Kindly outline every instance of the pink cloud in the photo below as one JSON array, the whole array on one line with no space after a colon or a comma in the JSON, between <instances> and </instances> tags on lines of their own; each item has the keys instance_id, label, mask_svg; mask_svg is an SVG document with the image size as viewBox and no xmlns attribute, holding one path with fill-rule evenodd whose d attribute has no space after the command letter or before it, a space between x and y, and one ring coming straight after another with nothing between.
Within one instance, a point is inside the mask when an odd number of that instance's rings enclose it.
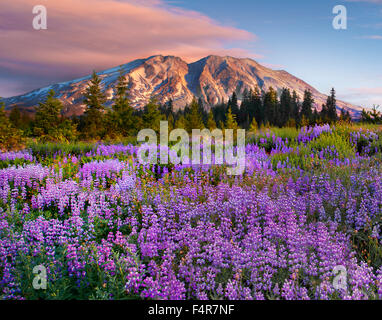
<instances>
[{"instance_id":1,"label":"pink cloud","mask_svg":"<svg viewBox=\"0 0 382 320\"><path fill-rule=\"evenodd\" d=\"M48 30L35 31L32 27L32 9L36 4L36 0L2 0L0 4L0 40L3 44L0 53L0 71L4 70L12 77L20 77L24 74L50 79L68 79L89 73L93 69L100 70L122 64L137 58L144 58L155 54L176 55L190 61L212 54L230 55L257 58L261 57L236 47L257 39L255 35L232 26L224 26L204 15L194 11L185 10L167 5L160 0L129 1L113 0L38 0L39 4L45 5L48 11Z\"/></svg>"},{"instance_id":2,"label":"pink cloud","mask_svg":"<svg viewBox=\"0 0 382 320\"><path fill-rule=\"evenodd\" d=\"M350 88L345 91L343 95L339 96L340 99L347 100L352 100L353 103L360 105L364 107L370 107L374 105L374 104L378 105L382 105L382 87L362 87L360 88Z\"/></svg>"}]
</instances>

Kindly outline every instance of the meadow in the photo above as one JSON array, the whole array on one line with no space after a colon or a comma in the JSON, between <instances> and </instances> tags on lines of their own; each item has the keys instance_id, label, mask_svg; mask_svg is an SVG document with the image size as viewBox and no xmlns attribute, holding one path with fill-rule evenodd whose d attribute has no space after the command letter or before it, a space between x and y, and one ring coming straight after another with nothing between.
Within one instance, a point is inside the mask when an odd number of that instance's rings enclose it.
<instances>
[{"instance_id":1,"label":"meadow","mask_svg":"<svg viewBox=\"0 0 382 320\"><path fill-rule=\"evenodd\" d=\"M194 299L202 300L281 299L382 299L382 255L381 236L382 214L382 127L374 125L337 124L300 128L270 128L247 135L245 174L238 176L228 176L224 166L162 165L142 165L137 160L137 145L96 143L52 144L29 143L25 150L0 153L0 299ZM46 267L47 285L45 289L33 288L35 266ZM338 266L342 267L345 286L335 286Z\"/></svg>"}]
</instances>

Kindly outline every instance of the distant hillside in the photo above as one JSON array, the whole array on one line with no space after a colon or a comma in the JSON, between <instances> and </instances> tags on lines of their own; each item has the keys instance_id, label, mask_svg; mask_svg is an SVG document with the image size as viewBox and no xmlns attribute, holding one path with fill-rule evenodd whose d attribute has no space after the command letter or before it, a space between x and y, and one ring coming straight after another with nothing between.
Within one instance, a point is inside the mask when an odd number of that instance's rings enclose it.
<instances>
[{"instance_id":1,"label":"distant hillside","mask_svg":"<svg viewBox=\"0 0 382 320\"><path fill-rule=\"evenodd\" d=\"M134 107L138 108L142 107L147 103L151 96L155 96L161 104L173 99L175 108L181 108L192 101L193 97L201 98L205 103L211 106L228 100L235 90L238 94L239 100L244 90L254 89L257 85L263 90L267 90L271 86L279 92L284 88L295 90L302 99L305 88L312 91L318 111L326 101L327 95L321 93L305 82L282 70L271 70L250 59L240 59L231 57L209 56L193 63L188 64L179 57L158 55L144 59L136 60L121 66L98 73L102 80L102 85L110 105L115 92L115 88L121 67L129 84L131 101ZM21 95L4 99L7 110L16 105L33 113L33 107L46 98L48 92L52 89L56 92L56 96L65 104L65 115L79 115L83 113L84 108L82 95L88 84L90 76L57 84ZM342 108L349 111L353 118L359 118L361 108L345 102L337 101L338 110Z\"/></svg>"}]
</instances>

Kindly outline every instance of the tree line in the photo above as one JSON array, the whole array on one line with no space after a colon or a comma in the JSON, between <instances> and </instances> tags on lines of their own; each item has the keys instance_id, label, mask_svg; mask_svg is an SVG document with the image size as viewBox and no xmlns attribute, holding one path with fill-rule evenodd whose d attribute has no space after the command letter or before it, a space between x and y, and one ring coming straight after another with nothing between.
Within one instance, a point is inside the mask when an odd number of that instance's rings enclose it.
<instances>
[{"instance_id":1,"label":"tree line","mask_svg":"<svg viewBox=\"0 0 382 320\"><path fill-rule=\"evenodd\" d=\"M340 116L337 115L335 89L332 90L320 112L314 107L315 102L310 91L306 89L302 102L295 91L291 92L286 88L282 90L279 98L277 92L271 87L266 91L262 91L258 88L244 91L240 105L236 92L233 93L228 102L219 104L209 108L205 106L201 100L194 100L183 109L175 110L171 100L164 104L160 104L153 98L141 109L134 109L130 103L129 96L128 84L121 71L117 82L111 108L105 106L107 99L101 88L101 79L94 71L84 94L84 101L85 109L83 115L70 117L63 116L64 107L61 101L55 97L55 91L50 91L45 101L40 102L33 117L21 112L17 106L13 108L7 118L3 106L0 109L0 133L3 140L14 140L18 137L34 137L42 141L66 142L79 139L87 141L105 139L115 139L134 136L143 128L149 128L159 131L160 120L167 120L169 124L169 130L176 128L182 128L190 132L194 129L234 129L241 128L254 131L261 127L274 126L282 127L286 126L297 127L321 123L333 123L339 121L352 121L349 112L342 110Z\"/></svg>"},{"instance_id":2,"label":"tree line","mask_svg":"<svg viewBox=\"0 0 382 320\"><path fill-rule=\"evenodd\" d=\"M380 111L377 109L379 109L379 105L374 105L372 108L372 110L367 110L363 109L361 115L361 122L375 124L382 124L382 115Z\"/></svg>"}]
</instances>

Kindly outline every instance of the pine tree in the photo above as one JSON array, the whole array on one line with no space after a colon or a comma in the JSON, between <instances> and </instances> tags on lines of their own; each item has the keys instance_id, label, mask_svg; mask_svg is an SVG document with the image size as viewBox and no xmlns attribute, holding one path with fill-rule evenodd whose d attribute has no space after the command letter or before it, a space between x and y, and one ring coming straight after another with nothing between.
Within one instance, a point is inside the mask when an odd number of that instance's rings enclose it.
<instances>
[{"instance_id":1,"label":"pine tree","mask_svg":"<svg viewBox=\"0 0 382 320\"><path fill-rule=\"evenodd\" d=\"M250 132L254 133L255 134L257 133L258 129L258 123L257 123L255 118L254 117L250 126Z\"/></svg>"},{"instance_id":2,"label":"pine tree","mask_svg":"<svg viewBox=\"0 0 382 320\"><path fill-rule=\"evenodd\" d=\"M313 99L311 91L307 90L305 90L304 93L304 97L301 110L301 117L304 117L306 121L311 122L313 115L312 109L314 105L314 99Z\"/></svg>"},{"instance_id":3,"label":"pine tree","mask_svg":"<svg viewBox=\"0 0 382 320\"><path fill-rule=\"evenodd\" d=\"M277 92L272 88L274 87L270 87L268 92L265 93L264 97L263 106L265 113L265 122L269 122L270 125L275 125L277 121L276 111L278 102L277 96Z\"/></svg>"},{"instance_id":4,"label":"pine tree","mask_svg":"<svg viewBox=\"0 0 382 320\"><path fill-rule=\"evenodd\" d=\"M104 103L106 102L106 98L101 88L101 80L94 70L92 76L92 77L86 90L84 95L85 99L84 100L86 107L83 117L82 127L83 137L87 139L97 139L101 138L104 134L104 109L105 111Z\"/></svg>"},{"instance_id":5,"label":"pine tree","mask_svg":"<svg viewBox=\"0 0 382 320\"><path fill-rule=\"evenodd\" d=\"M286 88L285 87L282 91L280 98L280 108L279 108L277 125L281 127L285 125L288 121L292 115L292 98L290 92L290 90Z\"/></svg>"},{"instance_id":6,"label":"pine tree","mask_svg":"<svg viewBox=\"0 0 382 320\"><path fill-rule=\"evenodd\" d=\"M16 128L21 129L22 125L22 121L21 114L20 110L18 106L14 106L16 107L13 107L10 113L9 118L10 121L12 125Z\"/></svg>"},{"instance_id":7,"label":"pine tree","mask_svg":"<svg viewBox=\"0 0 382 320\"><path fill-rule=\"evenodd\" d=\"M253 117L249 119L251 119L254 117L258 123L258 124L262 125L260 124L264 123L264 118L265 116L262 101L261 91L257 85L255 89L252 93L251 98L251 110L253 107Z\"/></svg>"},{"instance_id":8,"label":"pine tree","mask_svg":"<svg viewBox=\"0 0 382 320\"><path fill-rule=\"evenodd\" d=\"M370 113L370 115L373 121L372 122L376 124L380 122L381 120L381 113L378 111L379 105L377 106L378 105L373 105L372 110Z\"/></svg>"},{"instance_id":9,"label":"pine tree","mask_svg":"<svg viewBox=\"0 0 382 320\"><path fill-rule=\"evenodd\" d=\"M23 142L22 131L18 130L13 126L6 115L4 103L0 100L0 151L5 151L17 148L20 148Z\"/></svg>"},{"instance_id":10,"label":"pine tree","mask_svg":"<svg viewBox=\"0 0 382 320\"><path fill-rule=\"evenodd\" d=\"M321 123L320 122L320 116L316 108L314 108L313 116L312 120L313 118L313 124Z\"/></svg>"},{"instance_id":11,"label":"pine tree","mask_svg":"<svg viewBox=\"0 0 382 320\"><path fill-rule=\"evenodd\" d=\"M231 108L231 111L234 116L235 114L236 119L238 119L240 111L239 108L238 104L238 100L236 92L234 91L230 99L229 100L228 104L228 108Z\"/></svg>"},{"instance_id":12,"label":"pine tree","mask_svg":"<svg viewBox=\"0 0 382 320\"><path fill-rule=\"evenodd\" d=\"M330 97L329 95L328 97L326 105L327 118L329 122L336 122L338 119L337 111L336 106L336 101L335 92L334 88L332 88L331 93Z\"/></svg>"},{"instance_id":13,"label":"pine tree","mask_svg":"<svg viewBox=\"0 0 382 320\"><path fill-rule=\"evenodd\" d=\"M69 119L65 119L62 115L63 105L60 100L55 98L55 93L52 89L49 93L45 102L40 103L36 110L34 125L33 130L34 135L38 137L41 141L47 141L64 142L75 139L76 133L75 127L72 124Z\"/></svg>"},{"instance_id":14,"label":"pine tree","mask_svg":"<svg viewBox=\"0 0 382 320\"><path fill-rule=\"evenodd\" d=\"M207 127L211 132L215 129L217 128L217 127L216 123L214 119L213 112L210 110L208 114Z\"/></svg>"},{"instance_id":15,"label":"pine tree","mask_svg":"<svg viewBox=\"0 0 382 320\"><path fill-rule=\"evenodd\" d=\"M173 128L178 129L186 129L186 120L184 116L182 115L180 115L178 119L177 119L175 123L175 127Z\"/></svg>"},{"instance_id":16,"label":"pine tree","mask_svg":"<svg viewBox=\"0 0 382 320\"><path fill-rule=\"evenodd\" d=\"M168 129L170 133L175 127L174 128L175 123L174 118L172 114L171 112L167 118L168 124Z\"/></svg>"},{"instance_id":17,"label":"pine tree","mask_svg":"<svg viewBox=\"0 0 382 320\"><path fill-rule=\"evenodd\" d=\"M292 110L292 117L295 121L297 127L300 122L300 103L299 98L296 92L297 91L293 91L292 96L291 106Z\"/></svg>"},{"instance_id":18,"label":"pine tree","mask_svg":"<svg viewBox=\"0 0 382 320\"><path fill-rule=\"evenodd\" d=\"M142 117L143 121L143 125L145 128L152 129L157 132L159 132L160 128L160 122L163 118L159 110L159 107L155 98L153 97L152 97L149 102L144 108L143 116Z\"/></svg>"},{"instance_id":19,"label":"pine tree","mask_svg":"<svg viewBox=\"0 0 382 320\"><path fill-rule=\"evenodd\" d=\"M136 134L137 130L137 118L134 114L134 108L130 105L128 97L128 84L125 77L123 73L123 69L121 69L117 84L115 89L116 91L114 99L114 103L111 110L108 114L108 121L110 130L115 133L124 136L130 136Z\"/></svg>"},{"instance_id":20,"label":"pine tree","mask_svg":"<svg viewBox=\"0 0 382 320\"><path fill-rule=\"evenodd\" d=\"M231 129L236 130L238 129L238 125L236 121L236 116L232 113L231 108L229 108L227 114L226 113L226 118L225 129Z\"/></svg>"},{"instance_id":21,"label":"pine tree","mask_svg":"<svg viewBox=\"0 0 382 320\"><path fill-rule=\"evenodd\" d=\"M191 133L193 129L203 129L204 127L202 116L200 112L200 107L198 103L194 98L192 102L191 101L190 112L186 119L187 121L186 128L189 133Z\"/></svg>"}]
</instances>

